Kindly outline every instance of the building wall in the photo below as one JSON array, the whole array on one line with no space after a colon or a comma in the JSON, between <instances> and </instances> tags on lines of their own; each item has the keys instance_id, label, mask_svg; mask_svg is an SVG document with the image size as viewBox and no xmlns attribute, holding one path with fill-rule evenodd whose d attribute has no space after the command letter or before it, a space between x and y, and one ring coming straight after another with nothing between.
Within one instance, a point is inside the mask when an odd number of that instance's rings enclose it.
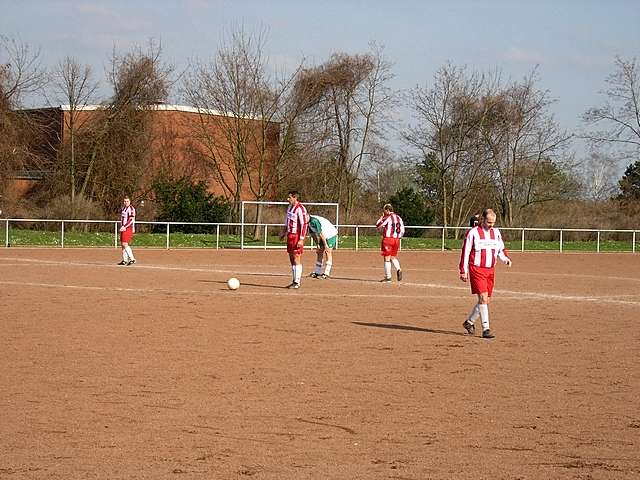
<instances>
[{"instance_id":1,"label":"building wall","mask_svg":"<svg viewBox=\"0 0 640 480\"><path fill-rule=\"evenodd\" d=\"M149 111L152 132L151 159L145 173L142 188L148 188L156 176L163 171L174 178L189 176L195 181L203 180L207 182L209 191L216 195L230 197L230 190L224 186L225 182L234 190L236 172L230 145L225 136L226 126L231 119L222 115L202 114L177 107L153 110ZM69 140L70 111L58 107L23 111L24 113L47 124L47 137L37 137L32 148L55 159L56 153L62 142ZM278 151L279 125L272 122L269 126L269 134L265 140L268 152L264 165L264 173L268 175ZM246 119L239 122L243 129L255 142L262 142L261 131L261 121ZM76 125L85 125L97 116L97 109L85 109L76 112ZM249 186L249 178L245 178L240 197L241 200L255 200L255 195ZM257 159L249 173L254 184L257 184ZM258 159L258 149L255 143L248 151L249 158ZM222 167L219 172L214 168L211 159L214 155ZM268 193L269 198L275 189Z\"/></svg>"}]
</instances>

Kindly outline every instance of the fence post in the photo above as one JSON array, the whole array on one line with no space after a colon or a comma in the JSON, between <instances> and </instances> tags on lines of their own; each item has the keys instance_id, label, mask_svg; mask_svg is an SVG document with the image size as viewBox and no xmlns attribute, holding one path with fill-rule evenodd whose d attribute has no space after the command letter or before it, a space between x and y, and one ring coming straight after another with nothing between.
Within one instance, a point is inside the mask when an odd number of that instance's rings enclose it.
<instances>
[{"instance_id":1,"label":"fence post","mask_svg":"<svg viewBox=\"0 0 640 480\"><path fill-rule=\"evenodd\" d=\"M564 230L560 229L560 235L559 240L560 245L559 250L561 254L563 251L563 231Z\"/></svg>"},{"instance_id":2,"label":"fence post","mask_svg":"<svg viewBox=\"0 0 640 480\"><path fill-rule=\"evenodd\" d=\"M264 248L266 251L267 247L267 224L265 224L264 227Z\"/></svg>"},{"instance_id":3,"label":"fence post","mask_svg":"<svg viewBox=\"0 0 640 480\"><path fill-rule=\"evenodd\" d=\"M114 222L114 248L117 248L118 246L118 221Z\"/></svg>"},{"instance_id":4,"label":"fence post","mask_svg":"<svg viewBox=\"0 0 640 480\"><path fill-rule=\"evenodd\" d=\"M220 224L217 224L216 229L216 250L220 249L219 248L219 240Z\"/></svg>"},{"instance_id":5,"label":"fence post","mask_svg":"<svg viewBox=\"0 0 640 480\"><path fill-rule=\"evenodd\" d=\"M601 252L600 251L600 230L598 230L597 233L597 253Z\"/></svg>"},{"instance_id":6,"label":"fence post","mask_svg":"<svg viewBox=\"0 0 640 480\"><path fill-rule=\"evenodd\" d=\"M358 243L359 239L358 235L359 231L359 228L356 224L355 229L355 250L358 251Z\"/></svg>"},{"instance_id":7,"label":"fence post","mask_svg":"<svg viewBox=\"0 0 640 480\"><path fill-rule=\"evenodd\" d=\"M522 228L521 237L521 252L524 252L525 250L525 228Z\"/></svg>"},{"instance_id":8,"label":"fence post","mask_svg":"<svg viewBox=\"0 0 640 480\"><path fill-rule=\"evenodd\" d=\"M169 249L170 247L170 225L168 222L166 225L166 249Z\"/></svg>"},{"instance_id":9,"label":"fence post","mask_svg":"<svg viewBox=\"0 0 640 480\"><path fill-rule=\"evenodd\" d=\"M635 253L636 235L636 231L633 231L632 238L632 253Z\"/></svg>"},{"instance_id":10,"label":"fence post","mask_svg":"<svg viewBox=\"0 0 640 480\"><path fill-rule=\"evenodd\" d=\"M61 222L61 248L64 248L64 239L65 227L65 223L63 219Z\"/></svg>"},{"instance_id":11,"label":"fence post","mask_svg":"<svg viewBox=\"0 0 640 480\"><path fill-rule=\"evenodd\" d=\"M5 247L9 248L9 221L7 218L5 227ZM635 246L635 241L634 244Z\"/></svg>"},{"instance_id":12,"label":"fence post","mask_svg":"<svg viewBox=\"0 0 640 480\"><path fill-rule=\"evenodd\" d=\"M444 251L445 249L445 227L442 228L441 243L441 251Z\"/></svg>"}]
</instances>

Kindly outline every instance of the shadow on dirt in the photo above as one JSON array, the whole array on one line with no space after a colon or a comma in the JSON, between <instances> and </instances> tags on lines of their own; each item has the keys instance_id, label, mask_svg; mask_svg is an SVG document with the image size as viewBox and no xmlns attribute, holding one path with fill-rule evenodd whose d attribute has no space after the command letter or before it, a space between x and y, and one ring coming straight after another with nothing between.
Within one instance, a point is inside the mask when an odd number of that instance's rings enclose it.
<instances>
[{"instance_id":1,"label":"shadow on dirt","mask_svg":"<svg viewBox=\"0 0 640 480\"><path fill-rule=\"evenodd\" d=\"M407 325L389 324L374 323L364 322L359 322L350 322L356 325L371 327L391 329L413 331L429 333L441 334L459 336L463 336L467 337L468 335L464 333L444 330L433 329L411 326Z\"/></svg>"}]
</instances>

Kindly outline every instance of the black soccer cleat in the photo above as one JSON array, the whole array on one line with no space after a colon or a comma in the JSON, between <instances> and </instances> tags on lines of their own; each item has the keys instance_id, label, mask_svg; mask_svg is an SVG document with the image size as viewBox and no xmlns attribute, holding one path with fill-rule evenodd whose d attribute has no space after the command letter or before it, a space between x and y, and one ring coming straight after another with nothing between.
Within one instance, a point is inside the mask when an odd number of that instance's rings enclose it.
<instances>
[{"instance_id":1,"label":"black soccer cleat","mask_svg":"<svg viewBox=\"0 0 640 480\"><path fill-rule=\"evenodd\" d=\"M323 273L319 278L326 279L330 279L330 276L327 274Z\"/></svg>"},{"instance_id":2,"label":"black soccer cleat","mask_svg":"<svg viewBox=\"0 0 640 480\"><path fill-rule=\"evenodd\" d=\"M313 271L310 275L311 278L318 278L320 275L318 273L314 272Z\"/></svg>"},{"instance_id":3,"label":"black soccer cleat","mask_svg":"<svg viewBox=\"0 0 640 480\"><path fill-rule=\"evenodd\" d=\"M116 265L127 265L128 263L127 261L123 260L121 261Z\"/></svg>"},{"instance_id":4,"label":"black soccer cleat","mask_svg":"<svg viewBox=\"0 0 640 480\"><path fill-rule=\"evenodd\" d=\"M300 288L300 284L296 282L292 282L291 284L286 287L286 288L291 289L298 289Z\"/></svg>"},{"instance_id":5,"label":"black soccer cleat","mask_svg":"<svg viewBox=\"0 0 640 480\"><path fill-rule=\"evenodd\" d=\"M402 270L397 270L397 280L400 281L402 280Z\"/></svg>"},{"instance_id":6,"label":"black soccer cleat","mask_svg":"<svg viewBox=\"0 0 640 480\"><path fill-rule=\"evenodd\" d=\"M462 325L466 330L469 335L474 335L475 333L475 325L465 320Z\"/></svg>"},{"instance_id":7,"label":"black soccer cleat","mask_svg":"<svg viewBox=\"0 0 640 480\"><path fill-rule=\"evenodd\" d=\"M482 337L488 339L495 338L495 336L491 331L490 329L483 330Z\"/></svg>"},{"instance_id":8,"label":"black soccer cleat","mask_svg":"<svg viewBox=\"0 0 640 480\"><path fill-rule=\"evenodd\" d=\"M392 281L390 277L386 277L379 281L382 283L391 283L391 281Z\"/></svg>"},{"instance_id":9,"label":"black soccer cleat","mask_svg":"<svg viewBox=\"0 0 640 480\"><path fill-rule=\"evenodd\" d=\"M130 261L125 264L128 266L130 266L135 264L136 262L136 260L135 259L131 259Z\"/></svg>"}]
</instances>

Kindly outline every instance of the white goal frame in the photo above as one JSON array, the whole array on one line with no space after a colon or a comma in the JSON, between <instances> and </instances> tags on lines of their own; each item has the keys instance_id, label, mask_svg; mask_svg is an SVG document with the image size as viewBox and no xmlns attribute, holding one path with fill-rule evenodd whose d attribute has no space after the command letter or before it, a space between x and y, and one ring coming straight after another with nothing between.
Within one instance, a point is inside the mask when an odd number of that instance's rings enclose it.
<instances>
[{"instance_id":1,"label":"white goal frame","mask_svg":"<svg viewBox=\"0 0 640 480\"><path fill-rule=\"evenodd\" d=\"M269 246L245 245L244 242L245 222L245 205L289 205L289 203L285 201L241 201L241 217L240 248L243 249L255 249L274 248L279 249L286 248L286 245L280 246ZM302 202L305 207L310 206L331 206L335 207L335 225L337 230L339 231L339 203L325 202ZM256 225L252 223L248 225ZM268 226L272 224L264 224Z\"/></svg>"}]
</instances>

